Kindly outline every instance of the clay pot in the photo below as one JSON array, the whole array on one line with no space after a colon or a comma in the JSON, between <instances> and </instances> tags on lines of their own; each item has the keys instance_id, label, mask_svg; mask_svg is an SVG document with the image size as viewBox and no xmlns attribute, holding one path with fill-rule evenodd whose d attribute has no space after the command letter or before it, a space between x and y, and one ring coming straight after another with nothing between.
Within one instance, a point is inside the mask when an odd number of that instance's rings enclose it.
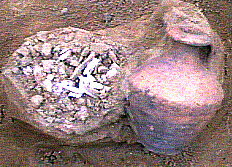
<instances>
[{"instance_id":1,"label":"clay pot","mask_svg":"<svg viewBox=\"0 0 232 167\"><path fill-rule=\"evenodd\" d=\"M140 141L147 149L155 153L172 154L180 153L187 144L202 130L204 126L214 115L216 111L220 106L224 96L222 88L222 80L221 78L223 71L218 65L223 65L217 62L222 57L221 53L218 49L218 43L215 43L215 38L218 38L209 26L206 19L201 13L196 10L189 10L189 12L183 7L174 7L167 12L164 17L164 21L167 27L166 30L167 34L165 46L169 48L158 54L154 53L146 62L133 69L128 79L130 92L128 96L129 104L127 110L131 119L133 128L137 134ZM196 21L201 19L201 23Z\"/></svg>"},{"instance_id":2,"label":"clay pot","mask_svg":"<svg viewBox=\"0 0 232 167\"><path fill-rule=\"evenodd\" d=\"M220 105L223 98L223 91L221 85L213 74L208 71L204 66L197 64L201 62L195 62L195 56L199 56L196 52L197 48L180 43L179 47L168 53L157 58L151 59L142 66L136 69L136 71L129 77L131 92L128 98L130 104L128 107L128 111L132 121L132 126L139 137L140 141L144 144L146 148L154 152L169 154L179 153L185 145L189 143L212 117Z\"/></svg>"}]
</instances>

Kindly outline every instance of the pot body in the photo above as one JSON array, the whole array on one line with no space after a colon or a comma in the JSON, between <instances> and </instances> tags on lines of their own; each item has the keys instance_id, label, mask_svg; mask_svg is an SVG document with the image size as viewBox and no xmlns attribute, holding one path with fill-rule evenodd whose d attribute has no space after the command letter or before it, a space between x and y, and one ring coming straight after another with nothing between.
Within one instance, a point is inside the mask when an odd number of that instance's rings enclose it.
<instances>
[{"instance_id":1,"label":"pot body","mask_svg":"<svg viewBox=\"0 0 232 167\"><path fill-rule=\"evenodd\" d=\"M181 44L177 44L172 47L172 49L158 57L149 59L143 65L138 67L134 70L129 78L129 83L130 93L128 97L129 103L127 110L131 119L133 128L137 134L141 143L149 150L157 153L170 154L175 154L180 152L198 133L208 121L212 118L219 107L223 99L223 92L222 87L215 74L198 58L201 51L198 47Z\"/></svg>"}]
</instances>

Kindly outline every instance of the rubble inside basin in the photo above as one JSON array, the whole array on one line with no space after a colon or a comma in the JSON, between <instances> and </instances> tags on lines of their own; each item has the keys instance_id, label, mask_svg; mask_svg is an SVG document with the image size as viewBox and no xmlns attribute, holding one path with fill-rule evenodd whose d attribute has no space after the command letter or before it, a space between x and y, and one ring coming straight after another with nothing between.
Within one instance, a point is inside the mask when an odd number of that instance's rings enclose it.
<instances>
[{"instance_id":1,"label":"rubble inside basin","mask_svg":"<svg viewBox=\"0 0 232 167\"><path fill-rule=\"evenodd\" d=\"M81 135L89 131L110 123L116 122L123 113L123 108L120 103L117 81L119 77L120 69L125 59L125 54L121 45L114 43L105 42L99 37L95 37L87 31L81 29L68 27L70 28L63 28L52 31L47 31L39 32L35 35L26 39L26 42L22 44L20 48L15 51L12 57L10 57L9 64L4 73L10 80L21 94L27 107L25 115L28 115L25 121L30 123L37 122L34 124L45 131L58 131L67 134L74 134Z\"/></svg>"}]
</instances>

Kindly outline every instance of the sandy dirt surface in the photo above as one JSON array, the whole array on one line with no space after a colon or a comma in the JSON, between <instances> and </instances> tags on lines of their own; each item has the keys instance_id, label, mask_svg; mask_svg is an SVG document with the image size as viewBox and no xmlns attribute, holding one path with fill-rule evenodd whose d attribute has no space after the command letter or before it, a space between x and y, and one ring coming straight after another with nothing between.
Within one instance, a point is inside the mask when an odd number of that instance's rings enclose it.
<instances>
[{"instance_id":1,"label":"sandy dirt surface","mask_svg":"<svg viewBox=\"0 0 232 167\"><path fill-rule=\"evenodd\" d=\"M231 34L231 9L232 5L230 0L187 0L202 9L213 29L217 31L223 42L225 47L226 64L225 68L226 72L224 88L226 95L223 107L217 113L214 119L207 125L198 138L193 141L189 149L181 155L169 156L153 154L143 151L141 144L112 143L81 146L72 146L64 145L53 138L43 134L31 126L24 123L18 120L13 120L9 118L0 118L0 158L1 166L103 166L228 166L232 166L232 102L228 100L232 99L231 88L232 69ZM2 68L10 55L22 44L23 39L43 30L51 30L57 28L71 26L81 28L88 30L93 30L125 24L141 16L152 12L152 5L157 3L153 1L151 2L144 0L106 0L81 1L75 0L68 1L22 0L4 0L0 2L0 57L1 61L0 66ZM1 93L0 104L6 103L3 93Z\"/></svg>"}]
</instances>

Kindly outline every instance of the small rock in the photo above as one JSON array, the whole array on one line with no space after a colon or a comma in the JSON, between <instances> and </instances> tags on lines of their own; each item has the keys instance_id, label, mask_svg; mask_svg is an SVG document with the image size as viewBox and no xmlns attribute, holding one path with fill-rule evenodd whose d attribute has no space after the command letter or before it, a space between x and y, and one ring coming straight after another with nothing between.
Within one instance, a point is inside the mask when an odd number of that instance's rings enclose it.
<instances>
[{"instance_id":1,"label":"small rock","mask_svg":"<svg viewBox=\"0 0 232 167\"><path fill-rule=\"evenodd\" d=\"M113 88L109 86L104 86L104 87L103 91L108 92Z\"/></svg>"},{"instance_id":2,"label":"small rock","mask_svg":"<svg viewBox=\"0 0 232 167\"><path fill-rule=\"evenodd\" d=\"M68 8L63 8L62 10L58 12L58 15L62 16L63 15L67 14L68 12Z\"/></svg>"},{"instance_id":3,"label":"small rock","mask_svg":"<svg viewBox=\"0 0 232 167\"><path fill-rule=\"evenodd\" d=\"M93 107L95 105L92 104L90 99L86 99L88 100L86 102L88 107Z\"/></svg>"},{"instance_id":4,"label":"small rock","mask_svg":"<svg viewBox=\"0 0 232 167\"><path fill-rule=\"evenodd\" d=\"M37 32L36 37L37 37L37 41L35 40L33 40L37 43L39 41L45 42L47 39L47 37L48 31L39 31L41 32Z\"/></svg>"},{"instance_id":5,"label":"small rock","mask_svg":"<svg viewBox=\"0 0 232 167\"><path fill-rule=\"evenodd\" d=\"M32 58L27 56L25 57L24 57L20 59L22 67L23 66L28 66L31 62L32 64Z\"/></svg>"},{"instance_id":6,"label":"small rock","mask_svg":"<svg viewBox=\"0 0 232 167\"><path fill-rule=\"evenodd\" d=\"M52 81L54 78L55 77L51 74L48 74L47 77L48 80Z\"/></svg>"},{"instance_id":7,"label":"small rock","mask_svg":"<svg viewBox=\"0 0 232 167\"><path fill-rule=\"evenodd\" d=\"M76 60L71 60L70 63L71 66L73 66L77 67L80 63Z\"/></svg>"},{"instance_id":8,"label":"small rock","mask_svg":"<svg viewBox=\"0 0 232 167\"><path fill-rule=\"evenodd\" d=\"M104 23L108 23L112 21L113 19L113 15L108 13L104 13L102 16L102 20Z\"/></svg>"},{"instance_id":9,"label":"small rock","mask_svg":"<svg viewBox=\"0 0 232 167\"><path fill-rule=\"evenodd\" d=\"M59 70L58 68L59 74L64 74L62 75L66 74L65 69L64 67L60 67Z\"/></svg>"},{"instance_id":10,"label":"small rock","mask_svg":"<svg viewBox=\"0 0 232 167\"><path fill-rule=\"evenodd\" d=\"M34 46L30 45L27 45L26 47L29 51L29 55L33 56L31 57L36 57L39 53L35 50Z\"/></svg>"},{"instance_id":11,"label":"small rock","mask_svg":"<svg viewBox=\"0 0 232 167\"><path fill-rule=\"evenodd\" d=\"M115 63L113 63L110 67L110 69L116 68L114 69L120 69L120 66Z\"/></svg>"},{"instance_id":12,"label":"small rock","mask_svg":"<svg viewBox=\"0 0 232 167\"><path fill-rule=\"evenodd\" d=\"M23 45L27 46L32 45L31 41L26 41Z\"/></svg>"},{"instance_id":13,"label":"small rock","mask_svg":"<svg viewBox=\"0 0 232 167\"><path fill-rule=\"evenodd\" d=\"M44 110L39 109L37 110L36 110L40 115L41 116L43 117L47 115L45 114Z\"/></svg>"},{"instance_id":14,"label":"small rock","mask_svg":"<svg viewBox=\"0 0 232 167\"><path fill-rule=\"evenodd\" d=\"M75 47L73 48L72 49L73 53L78 53L78 55L81 51L81 47Z\"/></svg>"},{"instance_id":15,"label":"small rock","mask_svg":"<svg viewBox=\"0 0 232 167\"><path fill-rule=\"evenodd\" d=\"M89 47L85 47L82 52L81 55L82 56L84 57L89 55L90 51Z\"/></svg>"},{"instance_id":16,"label":"small rock","mask_svg":"<svg viewBox=\"0 0 232 167\"><path fill-rule=\"evenodd\" d=\"M29 50L25 47L21 47L16 50L17 53L22 55L25 56L29 55Z\"/></svg>"},{"instance_id":17,"label":"small rock","mask_svg":"<svg viewBox=\"0 0 232 167\"><path fill-rule=\"evenodd\" d=\"M50 72L51 67L53 66L54 60L43 60L41 61L44 69L44 72Z\"/></svg>"},{"instance_id":18,"label":"small rock","mask_svg":"<svg viewBox=\"0 0 232 167\"><path fill-rule=\"evenodd\" d=\"M79 98L76 103L79 105L85 105L86 103L86 99L82 98ZM87 101L89 100L88 98Z\"/></svg>"},{"instance_id":19,"label":"small rock","mask_svg":"<svg viewBox=\"0 0 232 167\"><path fill-rule=\"evenodd\" d=\"M106 51L110 49L110 46L103 43L92 43L90 46L90 50L92 50L92 51L100 53Z\"/></svg>"},{"instance_id":20,"label":"small rock","mask_svg":"<svg viewBox=\"0 0 232 167\"><path fill-rule=\"evenodd\" d=\"M55 119L56 118L51 117L47 117L46 120L48 123L53 123Z\"/></svg>"},{"instance_id":21,"label":"small rock","mask_svg":"<svg viewBox=\"0 0 232 167\"><path fill-rule=\"evenodd\" d=\"M49 39L47 40L56 39L57 38L56 35L52 34L54 33L49 33L47 38Z\"/></svg>"},{"instance_id":22,"label":"small rock","mask_svg":"<svg viewBox=\"0 0 232 167\"><path fill-rule=\"evenodd\" d=\"M31 99L30 99L34 106L36 107L40 106L40 105L43 101L44 98L40 95L34 95L36 96L32 96Z\"/></svg>"},{"instance_id":23,"label":"small rock","mask_svg":"<svg viewBox=\"0 0 232 167\"><path fill-rule=\"evenodd\" d=\"M73 33L70 34L63 37L65 38L63 39L65 43L67 43L71 41L75 38L75 34Z\"/></svg>"},{"instance_id":24,"label":"small rock","mask_svg":"<svg viewBox=\"0 0 232 167\"><path fill-rule=\"evenodd\" d=\"M103 74L101 73L106 73L109 69L107 67L103 66L99 66L98 69L98 73Z\"/></svg>"},{"instance_id":25,"label":"small rock","mask_svg":"<svg viewBox=\"0 0 232 167\"><path fill-rule=\"evenodd\" d=\"M73 111L75 107L74 106L74 105L69 104L71 105L66 105L66 109L70 111Z\"/></svg>"},{"instance_id":26,"label":"small rock","mask_svg":"<svg viewBox=\"0 0 232 167\"><path fill-rule=\"evenodd\" d=\"M76 118L78 118L84 121L84 119L85 121L88 116L89 116L88 109L86 106L81 106L80 110L73 116Z\"/></svg>"},{"instance_id":27,"label":"small rock","mask_svg":"<svg viewBox=\"0 0 232 167\"><path fill-rule=\"evenodd\" d=\"M104 59L103 62L103 66L104 64L107 68L108 67L112 64L112 60L108 58L109 59Z\"/></svg>"},{"instance_id":28,"label":"small rock","mask_svg":"<svg viewBox=\"0 0 232 167\"><path fill-rule=\"evenodd\" d=\"M115 53L113 52L115 51L110 50L109 52L109 56L112 60L115 64L117 61L117 57Z\"/></svg>"},{"instance_id":29,"label":"small rock","mask_svg":"<svg viewBox=\"0 0 232 167\"><path fill-rule=\"evenodd\" d=\"M29 75L31 75L33 71L31 67L30 66L26 66L28 67L23 68L23 73L28 76Z\"/></svg>"},{"instance_id":30,"label":"small rock","mask_svg":"<svg viewBox=\"0 0 232 167\"><path fill-rule=\"evenodd\" d=\"M52 44L48 43L44 43L42 46L41 53L46 56L50 55L51 53L52 48Z\"/></svg>"},{"instance_id":31,"label":"small rock","mask_svg":"<svg viewBox=\"0 0 232 167\"><path fill-rule=\"evenodd\" d=\"M19 73L19 68L17 67L13 67L11 71L15 74Z\"/></svg>"}]
</instances>

